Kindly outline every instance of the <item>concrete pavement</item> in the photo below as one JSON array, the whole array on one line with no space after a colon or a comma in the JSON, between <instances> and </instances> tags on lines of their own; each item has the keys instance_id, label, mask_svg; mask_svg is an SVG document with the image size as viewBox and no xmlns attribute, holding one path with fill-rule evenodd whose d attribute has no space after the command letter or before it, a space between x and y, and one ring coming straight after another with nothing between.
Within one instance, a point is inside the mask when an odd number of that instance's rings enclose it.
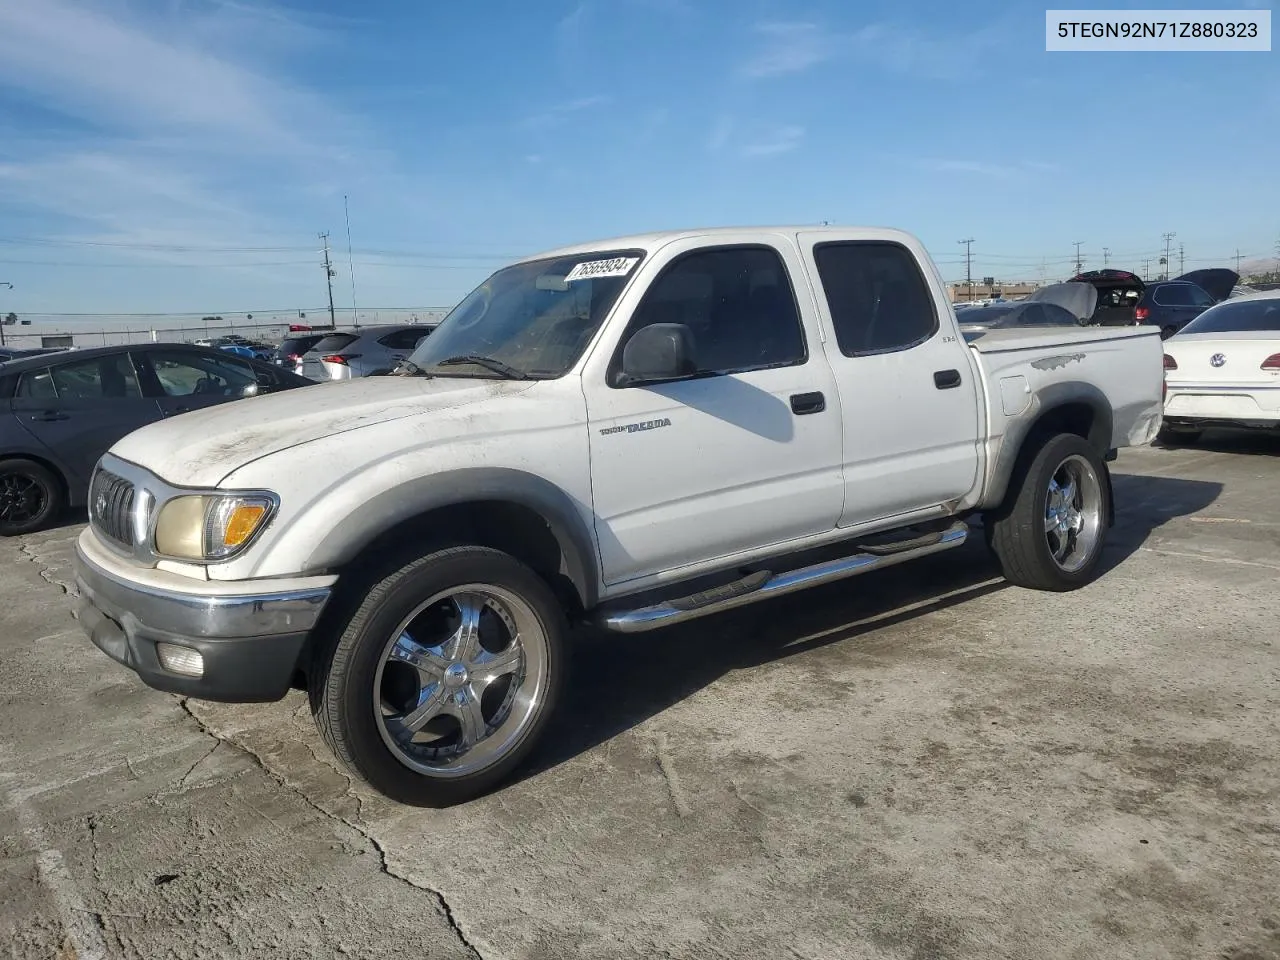
<instances>
[{"instance_id":1,"label":"concrete pavement","mask_svg":"<svg viewBox=\"0 0 1280 960\"><path fill-rule=\"evenodd\" d=\"M306 957L327 956L947 958L951 957L1280 958L1280 516L1275 512L1280 443L1210 437L1207 447L1126 451L1115 465L1118 518L1102 579L1074 594L1041 594L1004 586L981 545L653 635L581 638L570 699L534 766L501 792L443 812L399 807L367 791L337 768L313 729L302 694L265 706L215 705L154 692L89 646L70 617L66 588L74 526L0 544L0 941L12 957Z\"/></svg>"}]
</instances>

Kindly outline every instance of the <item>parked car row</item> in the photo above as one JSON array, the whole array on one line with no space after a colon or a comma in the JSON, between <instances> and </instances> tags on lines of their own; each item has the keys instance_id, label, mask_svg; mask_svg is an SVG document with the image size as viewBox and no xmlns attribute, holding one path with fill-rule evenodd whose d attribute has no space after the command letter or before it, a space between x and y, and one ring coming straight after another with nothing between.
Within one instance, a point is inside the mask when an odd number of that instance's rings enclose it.
<instances>
[{"instance_id":1,"label":"parked car row","mask_svg":"<svg viewBox=\"0 0 1280 960\"><path fill-rule=\"evenodd\" d=\"M1170 280L1146 282L1131 272L1114 269L1095 270L1078 274L1070 280L1091 284L1098 292L1097 303L1088 321L1091 325L1120 326L1135 324L1153 325L1160 328L1162 338L1167 339L1208 308L1233 296L1240 278L1237 272L1226 268L1210 268L1191 271Z\"/></svg>"},{"instance_id":2,"label":"parked car row","mask_svg":"<svg viewBox=\"0 0 1280 960\"><path fill-rule=\"evenodd\" d=\"M85 505L93 468L104 452L129 433L152 422L232 400L312 385L311 381L258 360L234 356L218 349L191 345L148 343L36 354L0 364L0 536L30 532L51 523L64 508Z\"/></svg>"}]
</instances>

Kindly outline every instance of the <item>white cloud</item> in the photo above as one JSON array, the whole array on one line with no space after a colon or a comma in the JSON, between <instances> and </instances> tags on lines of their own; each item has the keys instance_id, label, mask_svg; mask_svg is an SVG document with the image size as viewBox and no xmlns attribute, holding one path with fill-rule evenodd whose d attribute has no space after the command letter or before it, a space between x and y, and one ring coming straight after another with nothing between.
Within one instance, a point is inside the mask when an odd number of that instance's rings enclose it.
<instances>
[{"instance_id":1,"label":"white cloud","mask_svg":"<svg viewBox=\"0 0 1280 960\"><path fill-rule=\"evenodd\" d=\"M789 152L799 147L805 134L804 128L797 126L786 126L775 129L763 138L745 146L742 152L744 156L750 157L771 156Z\"/></svg>"},{"instance_id":2,"label":"white cloud","mask_svg":"<svg viewBox=\"0 0 1280 960\"><path fill-rule=\"evenodd\" d=\"M1005 34L995 24L962 34L935 37L916 29L892 23L872 23L849 32L834 31L817 22L791 21L758 23L753 30L764 38L764 46L738 68L741 76L757 79L801 73L825 62L839 59L930 79L958 79L979 73L985 53L999 46Z\"/></svg>"},{"instance_id":3,"label":"white cloud","mask_svg":"<svg viewBox=\"0 0 1280 960\"><path fill-rule=\"evenodd\" d=\"M725 147L735 128L735 122L732 116L721 116L715 122L709 132L706 145L708 150L713 153L718 153Z\"/></svg>"},{"instance_id":4,"label":"white cloud","mask_svg":"<svg viewBox=\"0 0 1280 960\"><path fill-rule=\"evenodd\" d=\"M765 38L764 47L740 67L741 74L748 77L759 78L802 72L834 55L838 48L829 36L823 33L819 25L811 22L770 22L756 25L754 31Z\"/></svg>"}]
</instances>

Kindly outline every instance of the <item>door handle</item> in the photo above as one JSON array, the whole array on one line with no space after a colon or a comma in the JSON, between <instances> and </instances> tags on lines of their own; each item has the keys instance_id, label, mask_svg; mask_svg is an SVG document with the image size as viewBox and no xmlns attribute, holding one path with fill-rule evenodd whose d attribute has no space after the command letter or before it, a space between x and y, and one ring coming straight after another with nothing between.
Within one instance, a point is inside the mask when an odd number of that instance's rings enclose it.
<instances>
[{"instance_id":1,"label":"door handle","mask_svg":"<svg viewBox=\"0 0 1280 960\"><path fill-rule=\"evenodd\" d=\"M961 377L959 371L954 369L936 371L933 375L935 386L939 389L947 389L959 386L961 382Z\"/></svg>"},{"instance_id":2,"label":"door handle","mask_svg":"<svg viewBox=\"0 0 1280 960\"><path fill-rule=\"evenodd\" d=\"M30 417L34 421L47 422L67 420L71 417L65 413L57 411L45 411Z\"/></svg>"},{"instance_id":3,"label":"door handle","mask_svg":"<svg viewBox=\"0 0 1280 960\"><path fill-rule=\"evenodd\" d=\"M822 392L812 392L808 393L795 394L790 397L790 405L794 414L801 415L822 412L825 408L825 398Z\"/></svg>"}]
</instances>

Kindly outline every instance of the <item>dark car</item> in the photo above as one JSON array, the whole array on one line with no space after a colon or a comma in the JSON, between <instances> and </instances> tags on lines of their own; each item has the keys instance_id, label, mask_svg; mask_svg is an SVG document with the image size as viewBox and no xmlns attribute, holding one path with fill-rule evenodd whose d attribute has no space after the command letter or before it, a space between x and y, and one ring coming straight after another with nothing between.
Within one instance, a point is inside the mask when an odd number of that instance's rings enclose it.
<instances>
[{"instance_id":1,"label":"dark car","mask_svg":"<svg viewBox=\"0 0 1280 960\"><path fill-rule=\"evenodd\" d=\"M17 348L5 346L0 348L0 363L36 356L67 351L66 347Z\"/></svg>"},{"instance_id":2,"label":"dark car","mask_svg":"<svg viewBox=\"0 0 1280 960\"><path fill-rule=\"evenodd\" d=\"M298 375L302 375L302 358L308 351L327 336L328 332L316 333L291 333L284 339L276 350L273 361L276 365L285 367Z\"/></svg>"},{"instance_id":3,"label":"dark car","mask_svg":"<svg viewBox=\"0 0 1280 960\"><path fill-rule=\"evenodd\" d=\"M1217 302L1211 295L1195 283L1180 280L1154 282L1147 286L1134 311L1134 322L1140 325L1152 325L1160 327L1162 339L1167 339Z\"/></svg>"},{"instance_id":4,"label":"dark car","mask_svg":"<svg viewBox=\"0 0 1280 960\"><path fill-rule=\"evenodd\" d=\"M92 470L103 453L130 432L162 418L248 396L311 385L311 381L264 362L237 357L219 350L183 344L149 343L77 350L16 360L0 365L0 536L31 532L53 521L65 507L85 505Z\"/></svg>"},{"instance_id":5,"label":"dark car","mask_svg":"<svg viewBox=\"0 0 1280 960\"><path fill-rule=\"evenodd\" d=\"M1001 329L1015 327L1080 326L1088 322L1096 304L1096 292L1090 284L1077 282L1066 282L1043 287L1024 299L970 307L957 312L957 320L963 333L970 334L992 329Z\"/></svg>"},{"instance_id":6,"label":"dark car","mask_svg":"<svg viewBox=\"0 0 1280 960\"><path fill-rule=\"evenodd\" d=\"M1089 283L1097 292L1097 300L1095 308L1088 321L1089 326L1126 326L1135 323L1135 310L1146 288L1145 282L1135 274L1128 271L1113 269L1103 269L1079 273L1068 282Z\"/></svg>"}]
</instances>

